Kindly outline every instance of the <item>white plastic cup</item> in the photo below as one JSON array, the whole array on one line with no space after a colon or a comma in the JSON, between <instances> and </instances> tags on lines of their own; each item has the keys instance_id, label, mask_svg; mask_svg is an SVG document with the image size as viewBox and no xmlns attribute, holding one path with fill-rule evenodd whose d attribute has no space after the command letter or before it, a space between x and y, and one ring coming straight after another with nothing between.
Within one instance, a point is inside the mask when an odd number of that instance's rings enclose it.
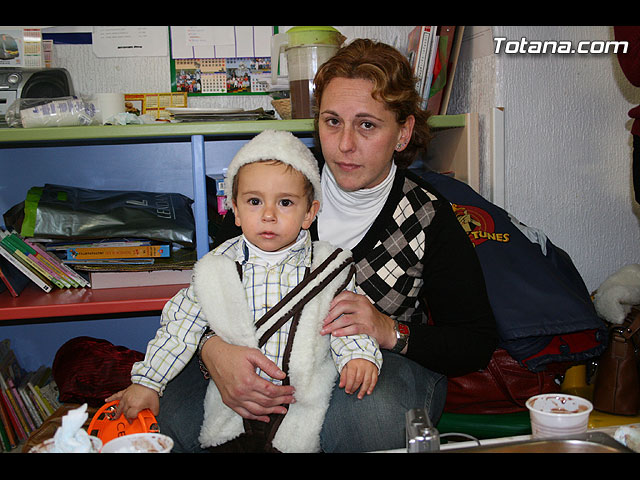
<instances>
[{"instance_id":1,"label":"white plastic cup","mask_svg":"<svg viewBox=\"0 0 640 480\"><path fill-rule=\"evenodd\" d=\"M173 447L174 441L169 437L159 433L138 433L136 434L131 434L118 437L107 442L102 448L101 453L169 453Z\"/></svg>"},{"instance_id":2,"label":"white plastic cup","mask_svg":"<svg viewBox=\"0 0 640 480\"><path fill-rule=\"evenodd\" d=\"M108 121L115 115L125 112L125 96L121 93L97 93L93 95L93 102L96 107L96 121L100 124L104 124Z\"/></svg>"},{"instance_id":3,"label":"white plastic cup","mask_svg":"<svg viewBox=\"0 0 640 480\"><path fill-rule=\"evenodd\" d=\"M581 434L587 432L589 416L593 408L592 403L582 397L560 393L551 393L533 396L527 400L526 405L530 414L532 436L537 438L548 437L569 436Z\"/></svg>"}]
</instances>

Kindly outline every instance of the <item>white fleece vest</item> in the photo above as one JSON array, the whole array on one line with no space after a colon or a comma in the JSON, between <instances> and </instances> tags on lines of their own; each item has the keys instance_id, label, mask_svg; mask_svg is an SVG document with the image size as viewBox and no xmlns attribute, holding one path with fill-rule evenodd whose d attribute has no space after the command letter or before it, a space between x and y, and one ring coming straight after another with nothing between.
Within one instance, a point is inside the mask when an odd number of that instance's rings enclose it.
<instances>
[{"instance_id":1,"label":"white fleece vest","mask_svg":"<svg viewBox=\"0 0 640 480\"><path fill-rule=\"evenodd\" d=\"M320 284L330 272L339 269L339 274L324 288L304 306L295 335L289 362L290 384L295 387L296 403L291 404L272 442L273 447L282 452L318 452L320 448L319 435L337 375L337 371L330 352L330 338L319 334L324 319L328 313L330 302L350 278L351 254L348 250L341 251L317 277L313 277L314 271L336 248L322 241L313 243L311 281L279 313L284 314ZM281 315L276 315L258 329L256 329L238 273L236 263L228 257L209 253L199 260L194 268L194 290L199 303L213 331L229 344L258 348L258 340ZM214 382L210 381L205 398L203 423L199 439L203 447L217 446L235 438L244 432L243 418L225 405Z\"/></svg>"}]
</instances>

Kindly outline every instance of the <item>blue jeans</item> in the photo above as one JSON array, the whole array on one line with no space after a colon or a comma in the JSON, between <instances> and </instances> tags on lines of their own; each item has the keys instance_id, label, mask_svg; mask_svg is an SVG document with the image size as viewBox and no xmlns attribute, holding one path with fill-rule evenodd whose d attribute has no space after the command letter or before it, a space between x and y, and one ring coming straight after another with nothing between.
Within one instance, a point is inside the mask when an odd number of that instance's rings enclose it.
<instances>
[{"instance_id":1,"label":"blue jeans","mask_svg":"<svg viewBox=\"0 0 640 480\"><path fill-rule=\"evenodd\" d=\"M413 408L425 408L429 413L432 423L436 425L443 411L446 398L447 384L446 377L429 370L399 354L383 351L383 364L374 393L360 400L354 395L348 395L336 384L321 432L321 444L323 451L336 453L361 452L406 448L405 430L405 416L407 411Z\"/></svg>"},{"instance_id":2,"label":"blue jeans","mask_svg":"<svg viewBox=\"0 0 640 480\"><path fill-rule=\"evenodd\" d=\"M160 432L169 436L174 440L174 447L172 452L179 453L207 453L200 446L198 439L204 416L204 400L208 383L200 370L198 359L194 356L181 372L167 385L163 394L160 398L160 406L157 418Z\"/></svg>"},{"instance_id":3,"label":"blue jeans","mask_svg":"<svg viewBox=\"0 0 640 480\"><path fill-rule=\"evenodd\" d=\"M323 451L336 453L359 452L404 448L406 444L405 433L405 413L412 408L426 408L434 425L436 425L443 410L446 397L446 377L432 372L403 356L383 351L383 367L373 394L360 400L354 395L347 395L336 383L321 433L321 444ZM192 359L182 372L168 384L160 401L160 413L157 418L161 432L174 438L174 452L207 452L199 446L198 437L203 418L203 405L207 384L199 369L197 359Z\"/></svg>"}]
</instances>

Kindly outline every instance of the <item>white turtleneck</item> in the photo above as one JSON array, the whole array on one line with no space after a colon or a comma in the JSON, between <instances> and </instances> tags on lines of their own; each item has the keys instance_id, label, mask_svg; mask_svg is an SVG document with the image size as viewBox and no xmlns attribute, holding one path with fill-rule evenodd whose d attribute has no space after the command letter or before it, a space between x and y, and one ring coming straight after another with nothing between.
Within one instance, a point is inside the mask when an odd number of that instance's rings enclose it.
<instances>
[{"instance_id":1,"label":"white turtleneck","mask_svg":"<svg viewBox=\"0 0 640 480\"><path fill-rule=\"evenodd\" d=\"M304 248L308 233L308 230L301 229L301 230L295 242L287 247L276 251L265 251L254 245L243 235L244 240L250 253L262 259L268 266L272 266L278 264L290 255L295 250L297 251Z\"/></svg>"},{"instance_id":2,"label":"white turtleneck","mask_svg":"<svg viewBox=\"0 0 640 480\"><path fill-rule=\"evenodd\" d=\"M322 186L323 202L321 210L318 216L318 235L320 240L328 241L336 246L351 249L357 245L364 236L382 209L392 188L397 166L393 162L388 176L379 184L373 187L350 192L340 189L328 166L323 169L321 182Z\"/></svg>"}]
</instances>

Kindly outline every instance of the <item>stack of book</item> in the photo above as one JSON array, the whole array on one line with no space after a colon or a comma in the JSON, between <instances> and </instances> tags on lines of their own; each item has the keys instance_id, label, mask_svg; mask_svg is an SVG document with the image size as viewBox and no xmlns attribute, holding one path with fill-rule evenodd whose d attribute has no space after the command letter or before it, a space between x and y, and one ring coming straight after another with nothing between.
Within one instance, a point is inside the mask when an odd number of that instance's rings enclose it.
<instances>
[{"instance_id":1,"label":"stack of book","mask_svg":"<svg viewBox=\"0 0 640 480\"><path fill-rule=\"evenodd\" d=\"M86 275L93 289L182 284L190 283L195 256L194 249L179 248L145 239L107 239L99 242L63 243L47 243L46 250L60 259L62 263Z\"/></svg>"},{"instance_id":2,"label":"stack of book","mask_svg":"<svg viewBox=\"0 0 640 480\"><path fill-rule=\"evenodd\" d=\"M47 293L53 289L78 288L89 286L89 282L72 269L65 265L57 257L46 252L41 244L27 239L14 232L0 230L0 277L2 285L16 298L31 281Z\"/></svg>"},{"instance_id":3,"label":"stack of book","mask_svg":"<svg viewBox=\"0 0 640 480\"><path fill-rule=\"evenodd\" d=\"M417 26L410 32L408 39L407 56L412 66L414 75L417 79L416 88L423 100L422 107L436 115L446 115L447 108L464 29L464 26Z\"/></svg>"},{"instance_id":4,"label":"stack of book","mask_svg":"<svg viewBox=\"0 0 640 480\"><path fill-rule=\"evenodd\" d=\"M0 229L0 295L7 289L11 296L16 297L32 282L47 293L56 289L79 288L91 288L95 289L163 285L185 285L190 283L196 256L195 249L174 247L149 240L135 240L109 239L97 242L55 242L50 239L28 239L16 233Z\"/></svg>"},{"instance_id":5,"label":"stack of book","mask_svg":"<svg viewBox=\"0 0 640 480\"><path fill-rule=\"evenodd\" d=\"M62 252L62 262L68 264L100 264L104 265L123 264L152 264L156 258L165 258L170 257L170 245L158 245L148 240L115 241L108 240L99 242L74 244L52 245L47 246L47 250Z\"/></svg>"},{"instance_id":6,"label":"stack of book","mask_svg":"<svg viewBox=\"0 0 640 480\"><path fill-rule=\"evenodd\" d=\"M27 372L20 366L10 345L9 339L0 342L0 451L10 451L28 439L31 433L41 426L45 420L55 412L60 406L58 399L58 389L51 375L51 368L42 366L36 372Z\"/></svg>"}]
</instances>

